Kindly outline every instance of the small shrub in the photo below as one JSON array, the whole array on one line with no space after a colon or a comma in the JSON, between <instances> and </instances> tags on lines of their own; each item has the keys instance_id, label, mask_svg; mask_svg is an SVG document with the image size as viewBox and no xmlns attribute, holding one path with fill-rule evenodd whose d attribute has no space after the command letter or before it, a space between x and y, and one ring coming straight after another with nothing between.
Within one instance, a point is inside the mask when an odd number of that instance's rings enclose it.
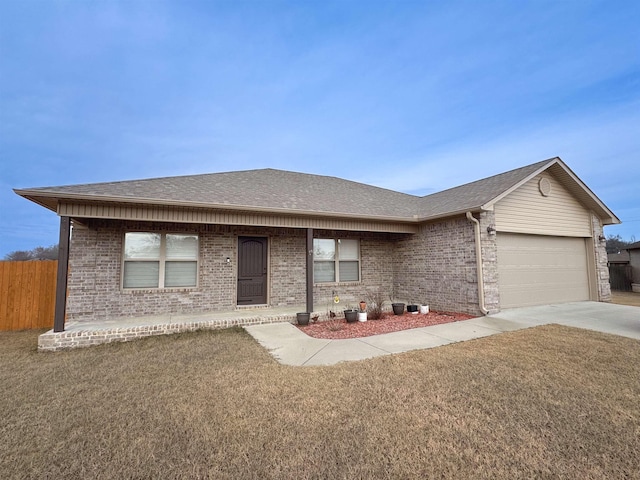
<instances>
[{"instance_id":1,"label":"small shrub","mask_svg":"<svg viewBox=\"0 0 640 480\"><path fill-rule=\"evenodd\" d=\"M372 320L376 320L382 318L383 310L383 305L385 296L383 292L379 289L369 290L366 297L367 303L367 313L368 319Z\"/></svg>"},{"instance_id":2,"label":"small shrub","mask_svg":"<svg viewBox=\"0 0 640 480\"><path fill-rule=\"evenodd\" d=\"M326 322L327 326L327 329L331 331L338 331L343 329L344 327L344 321L341 319L335 318L332 318Z\"/></svg>"}]
</instances>

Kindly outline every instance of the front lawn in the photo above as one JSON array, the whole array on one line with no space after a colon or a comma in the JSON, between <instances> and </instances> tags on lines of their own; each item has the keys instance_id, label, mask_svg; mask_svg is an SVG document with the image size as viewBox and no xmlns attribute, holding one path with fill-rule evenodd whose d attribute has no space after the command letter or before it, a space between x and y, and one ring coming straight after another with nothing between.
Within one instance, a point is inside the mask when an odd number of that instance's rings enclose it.
<instances>
[{"instance_id":1,"label":"front lawn","mask_svg":"<svg viewBox=\"0 0 640 480\"><path fill-rule=\"evenodd\" d=\"M319 478L640 478L640 341L566 327L550 325L427 350L326 367L291 367L279 365L244 331L232 330L155 337L137 341L55 353L35 352L37 332L0 333L0 478L211 478L220 479Z\"/></svg>"}]
</instances>

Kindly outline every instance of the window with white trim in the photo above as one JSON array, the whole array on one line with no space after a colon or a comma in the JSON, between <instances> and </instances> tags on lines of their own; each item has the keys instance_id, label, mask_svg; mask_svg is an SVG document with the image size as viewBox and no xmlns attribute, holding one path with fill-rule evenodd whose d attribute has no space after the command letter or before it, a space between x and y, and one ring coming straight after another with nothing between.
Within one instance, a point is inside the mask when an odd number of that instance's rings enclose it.
<instances>
[{"instance_id":1,"label":"window with white trim","mask_svg":"<svg viewBox=\"0 0 640 480\"><path fill-rule=\"evenodd\" d=\"M321 283L348 282L356 282L360 280L360 261L359 240L349 239L314 239L314 283Z\"/></svg>"},{"instance_id":2,"label":"window with white trim","mask_svg":"<svg viewBox=\"0 0 640 480\"><path fill-rule=\"evenodd\" d=\"M125 233L124 248L123 289L159 288L180 288L197 286L198 256L198 235L192 234L180 234L137 232Z\"/></svg>"}]
</instances>

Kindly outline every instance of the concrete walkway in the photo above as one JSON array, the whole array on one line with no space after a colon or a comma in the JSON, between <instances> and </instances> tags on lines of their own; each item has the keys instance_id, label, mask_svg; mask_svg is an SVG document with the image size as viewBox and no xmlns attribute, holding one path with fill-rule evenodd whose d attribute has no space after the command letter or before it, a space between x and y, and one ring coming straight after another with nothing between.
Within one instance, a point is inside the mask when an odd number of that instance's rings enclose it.
<instances>
[{"instance_id":1,"label":"concrete walkway","mask_svg":"<svg viewBox=\"0 0 640 480\"><path fill-rule=\"evenodd\" d=\"M462 321L355 339L333 340L311 338L289 323L281 323L247 326L246 330L282 364L300 366L332 365L340 362L359 360L414 350L431 348L448 344L551 323L589 329L628 337L640 340L640 308L635 307L594 302L578 302L572 303L511 309L493 315Z\"/></svg>"}]
</instances>

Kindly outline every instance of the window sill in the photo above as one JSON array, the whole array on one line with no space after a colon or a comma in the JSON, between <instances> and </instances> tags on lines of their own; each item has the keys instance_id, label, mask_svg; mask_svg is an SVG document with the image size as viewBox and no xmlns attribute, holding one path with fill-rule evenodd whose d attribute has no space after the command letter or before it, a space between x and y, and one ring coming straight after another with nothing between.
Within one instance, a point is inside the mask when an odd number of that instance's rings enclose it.
<instances>
[{"instance_id":1,"label":"window sill","mask_svg":"<svg viewBox=\"0 0 640 480\"><path fill-rule=\"evenodd\" d=\"M163 293L184 293L196 291L198 290L198 287L172 287L170 288L152 288L130 289L126 289L122 288L120 293L127 294L140 294Z\"/></svg>"},{"instance_id":2,"label":"window sill","mask_svg":"<svg viewBox=\"0 0 640 480\"><path fill-rule=\"evenodd\" d=\"M329 286L359 286L363 285L363 282L359 281L351 281L349 282L328 282L314 283L314 287Z\"/></svg>"}]
</instances>

